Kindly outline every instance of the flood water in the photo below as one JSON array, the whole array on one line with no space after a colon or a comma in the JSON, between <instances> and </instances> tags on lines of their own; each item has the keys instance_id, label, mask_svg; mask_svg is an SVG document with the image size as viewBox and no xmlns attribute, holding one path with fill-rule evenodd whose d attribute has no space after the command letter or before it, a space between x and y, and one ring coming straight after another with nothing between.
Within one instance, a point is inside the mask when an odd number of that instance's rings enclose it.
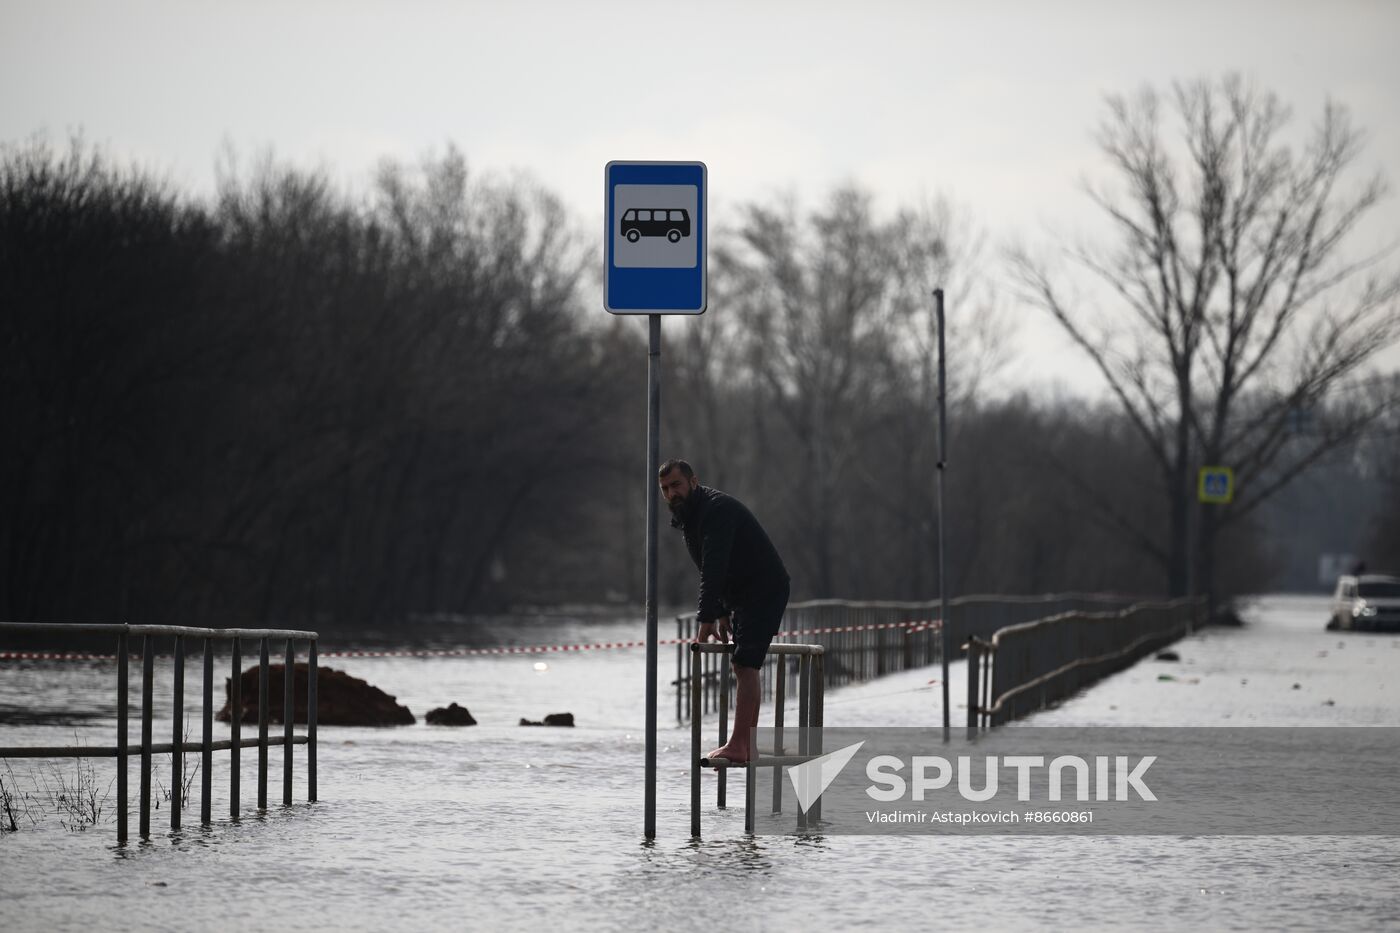
<instances>
[{"instance_id":1,"label":"flood water","mask_svg":"<svg viewBox=\"0 0 1400 933\"><path fill-rule=\"evenodd\" d=\"M154 814L152 841L116 847L110 798L100 828L70 833L51 812L0 837L0 912L5 930L384 929L774 929L859 927L903 929L1375 929L1400 925L1400 840L1381 837L744 837L741 786L731 786L732 810L717 811L707 773L703 841L688 839L688 731L674 725L673 656L663 648L660 707L658 839L642 842L643 651L628 650L506 657L326 659L323 665L346 670L394 694L420 717L415 726L384 729L321 727L318 803L255 812L256 750L244 751L242 822L227 822L228 754L215 753L215 824L199 828L197 799L184 813L185 830L170 834L166 809ZM1182 659L1162 681L1163 662L1145 661L1027 723L1130 725L1400 725L1400 637L1325 632L1322 600L1280 596L1257 603L1244 630L1211 630L1177 644ZM0 662L0 706L13 724L0 726L0 745L113 744L113 663ZM933 725L939 721L937 670L914 670L828 694L827 725ZM534 624L514 634L522 644L640 638L641 624ZM428 727L422 713L452 700L469 708L481 725L462 729ZM56 765L71 774L72 763L14 761L6 781L29 789ZM568 710L577 717L575 729L521 728L516 721ZM171 736L168 667L157 693L159 742ZM186 681L192 736L197 734L198 663ZM116 770L112 760L93 761L96 783L107 789ZM271 753L270 796L280 802L281 752ZM297 747L296 794L305 799L301 747ZM169 756L157 756L156 776L168 782Z\"/></svg>"}]
</instances>

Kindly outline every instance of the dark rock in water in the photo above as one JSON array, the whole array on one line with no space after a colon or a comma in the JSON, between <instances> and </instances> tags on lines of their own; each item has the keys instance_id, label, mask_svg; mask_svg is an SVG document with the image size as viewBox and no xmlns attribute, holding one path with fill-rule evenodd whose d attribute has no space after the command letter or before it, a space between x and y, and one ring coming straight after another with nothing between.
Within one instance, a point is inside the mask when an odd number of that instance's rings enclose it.
<instances>
[{"instance_id":1,"label":"dark rock in water","mask_svg":"<svg viewBox=\"0 0 1400 933\"><path fill-rule=\"evenodd\" d=\"M1181 661L1178 653L1168 650L1164 650L1155 655L1155 660L1174 662Z\"/></svg>"},{"instance_id":2,"label":"dark rock in water","mask_svg":"<svg viewBox=\"0 0 1400 933\"><path fill-rule=\"evenodd\" d=\"M522 726L550 726L575 727L574 717L572 713L557 713L555 714L548 714L543 721L533 721L525 718L521 718L519 724Z\"/></svg>"},{"instance_id":3,"label":"dark rock in water","mask_svg":"<svg viewBox=\"0 0 1400 933\"><path fill-rule=\"evenodd\" d=\"M318 667L317 687L318 691L317 725L406 725L415 723L414 715L392 696L362 680L332 668ZM241 722L255 724L258 720L258 668L256 664L241 673ZM284 664L269 664L269 722L283 724L283 702ZM307 722L307 664L298 662L294 668L294 723ZM226 678L226 703L216 716L221 721L231 721L231 678Z\"/></svg>"},{"instance_id":4,"label":"dark rock in water","mask_svg":"<svg viewBox=\"0 0 1400 933\"><path fill-rule=\"evenodd\" d=\"M429 711L425 717L426 723L433 725L458 726L475 726L477 722L467 709L454 702L446 708L439 708Z\"/></svg>"}]
</instances>

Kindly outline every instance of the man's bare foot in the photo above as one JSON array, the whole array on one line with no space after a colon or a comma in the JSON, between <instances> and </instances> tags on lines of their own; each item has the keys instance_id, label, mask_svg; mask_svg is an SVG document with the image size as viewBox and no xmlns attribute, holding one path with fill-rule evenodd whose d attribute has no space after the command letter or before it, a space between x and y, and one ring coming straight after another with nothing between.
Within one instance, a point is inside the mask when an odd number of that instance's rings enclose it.
<instances>
[{"instance_id":1,"label":"man's bare foot","mask_svg":"<svg viewBox=\"0 0 1400 933\"><path fill-rule=\"evenodd\" d=\"M749 756L749 749L732 741L708 753L707 758L712 760L718 758L722 758L737 764L747 763Z\"/></svg>"}]
</instances>

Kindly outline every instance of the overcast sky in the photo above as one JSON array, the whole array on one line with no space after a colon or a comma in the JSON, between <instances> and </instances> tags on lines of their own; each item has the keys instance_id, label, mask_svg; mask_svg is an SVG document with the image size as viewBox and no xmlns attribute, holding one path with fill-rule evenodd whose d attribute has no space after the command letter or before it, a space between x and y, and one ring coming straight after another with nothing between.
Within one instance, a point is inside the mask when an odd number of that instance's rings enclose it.
<instances>
[{"instance_id":1,"label":"overcast sky","mask_svg":"<svg viewBox=\"0 0 1400 933\"><path fill-rule=\"evenodd\" d=\"M299 164L324 167L345 186L362 186L380 157L412 158L452 140L478 171L525 170L566 199L584 223L601 225L602 168L609 159L699 159L709 164L711 223L724 223L726 207L785 188L812 203L837 183L853 180L875 191L886 210L920 197L946 193L998 241L1093 233L1095 219L1078 182L1103 170L1091 138L1106 94L1236 69L1294 105L1300 129L1318 113L1327 95L1346 103L1371 136L1362 164L1400 184L1400 6L1396 0L1215 2L715 2L313 3L0 1L0 141L15 142L42 130L57 139L76 129L114 152L159 170L187 191L211 190L216 154L226 141L245 154L268 148ZM1011 306L1021 336L1016 379L1093 388L1083 366L1036 311ZM1358 248L1382 245L1400 237L1400 198L1392 194L1362 232Z\"/></svg>"}]
</instances>

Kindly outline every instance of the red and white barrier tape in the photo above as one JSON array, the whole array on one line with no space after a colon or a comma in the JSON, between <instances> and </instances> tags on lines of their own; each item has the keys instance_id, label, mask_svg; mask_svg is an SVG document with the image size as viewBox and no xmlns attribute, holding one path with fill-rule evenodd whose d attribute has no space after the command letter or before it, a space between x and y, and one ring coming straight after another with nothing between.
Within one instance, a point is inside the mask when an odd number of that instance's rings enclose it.
<instances>
[{"instance_id":1,"label":"red and white barrier tape","mask_svg":"<svg viewBox=\"0 0 1400 933\"><path fill-rule=\"evenodd\" d=\"M0 660L52 660L75 661L114 661L119 658L115 655L104 655L84 653L24 652L0 652ZM140 655L131 655L130 658L134 660L140 660Z\"/></svg>"},{"instance_id":2,"label":"red and white barrier tape","mask_svg":"<svg viewBox=\"0 0 1400 933\"><path fill-rule=\"evenodd\" d=\"M492 656L641 648L648 644L643 640L633 641L556 645L508 646L478 648L402 650L345 650L319 652L318 658L447 657ZM940 628L940 623L936 620L814 628L779 632L779 639L797 636L902 629L911 633ZM0 652L1 660L116 661L118 656L86 653L40 652ZM660 639L657 645L666 646L688 643L691 639ZM131 660L140 660L140 655L132 655Z\"/></svg>"}]
</instances>

